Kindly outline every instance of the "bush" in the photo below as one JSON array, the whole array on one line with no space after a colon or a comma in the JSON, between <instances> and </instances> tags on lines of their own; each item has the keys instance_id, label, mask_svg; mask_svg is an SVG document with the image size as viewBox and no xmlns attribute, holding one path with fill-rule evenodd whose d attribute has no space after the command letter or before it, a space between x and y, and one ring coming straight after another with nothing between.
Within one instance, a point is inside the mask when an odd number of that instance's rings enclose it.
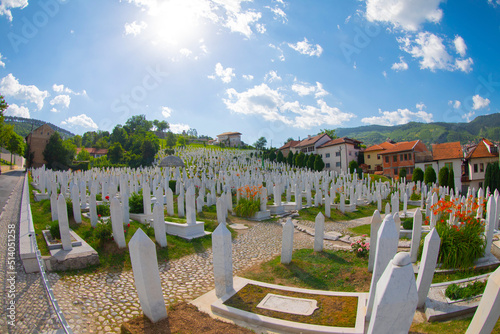
<instances>
[{"instance_id":1,"label":"bush","mask_svg":"<svg viewBox=\"0 0 500 334\"><path fill-rule=\"evenodd\" d=\"M97 193L96 196L96 201L102 201L102 194L101 193Z\"/></svg>"},{"instance_id":2,"label":"bush","mask_svg":"<svg viewBox=\"0 0 500 334\"><path fill-rule=\"evenodd\" d=\"M239 204L235 206L234 211L237 216L244 217L252 217L255 213L259 211L260 206L260 202L257 200L251 200L244 198L240 198Z\"/></svg>"},{"instance_id":3,"label":"bush","mask_svg":"<svg viewBox=\"0 0 500 334\"><path fill-rule=\"evenodd\" d=\"M407 218L402 221L402 225L404 230L412 230L413 228L413 219L411 218Z\"/></svg>"},{"instance_id":4,"label":"bush","mask_svg":"<svg viewBox=\"0 0 500 334\"><path fill-rule=\"evenodd\" d=\"M399 179L400 183L404 178L406 178L407 173L406 168L401 168L399 171L398 177L399 175Z\"/></svg>"},{"instance_id":5,"label":"bush","mask_svg":"<svg viewBox=\"0 0 500 334\"><path fill-rule=\"evenodd\" d=\"M66 201L68 217L68 219L74 218L73 209L72 200L69 198L67 198Z\"/></svg>"},{"instance_id":6,"label":"bush","mask_svg":"<svg viewBox=\"0 0 500 334\"><path fill-rule=\"evenodd\" d=\"M425 171L424 176L424 183L427 184L431 184L436 182L436 173L432 166L428 166Z\"/></svg>"},{"instance_id":7,"label":"bush","mask_svg":"<svg viewBox=\"0 0 500 334\"><path fill-rule=\"evenodd\" d=\"M361 257L365 257L369 254L369 250L370 248L369 243L365 242L366 241L364 237L366 237L366 235L363 235L363 238L355 242L351 243L351 247L354 252L355 252L356 256Z\"/></svg>"},{"instance_id":8,"label":"bush","mask_svg":"<svg viewBox=\"0 0 500 334\"><path fill-rule=\"evenodd\" d=\"M96 226L94 230L94 237L101 243L111 240L112 236L112 228L111 221L109 220L105 222L99 222Z\"/></svg>"},{"instance_id":9,"label":"bush","mask_svg":"<svg viewBox=\"0 0 500 334\"><path fill-rule=\"evenodd\" d=\"M142 189L137 193L132 193L129 199L129 203L130 213L136 213L140 214L144 213L144 205L143 200Z\"/></svg>"},{"instance_id":10,"label":"bush","mask_svg":"<svg viewBox=\"0 0 500 334\"><path fill-rule=\"evenodd\" d=\"M110 216L110 207L108 205L104 205L104 204L102 205L97 205L96 210L97 208L97 214L101 216L101 217Z\"/></svg>"},{"instance_id":11,"label":"bush","mask_svg":"<svg viewBox=\"0 0 500 334\"><path fill-rule=\"evenodd\" d=\"M59 224L57 220L51 223L49 229L50 233L54 239L59 239L61 238L60 233Z\"/></svg>"},{"instance_id":12,"label":"bush","mask_svg":"<svg viewBox=\"0 0 500 334\"><path fill-rule=\"evenodd\" d=\"M446 297L452 300L468 299L475 296L483 294L484 290L486 286L486 282L476 281L472 283L465 286L460 286L456 284L452 284L448 286L445 292Z\"/></svg>"},{"instance_id":13,"label":"bush","mask_svg":"<svg viewBox=\"0 0 500 334\"><path fill-rule=\"evenodd\" d=\"M421 194L418 194L414 193L410 196L410 200L412 201L416 201L421 199Z\"/></svg>"},{"instance_id":14,"label":"bush","mask_svg":"<svg viewBox=\"0 0 500 334\"><path fill-rule=\"evenodd\" d=\"M449 170L446 166L442 168L441 168L438 175L438 181L440 186L444 186L443 187L448 185L448 180Z\"/></svg>"},{"instance_id":15,"label":"bush","mask_svg":"<svg viewBox=\"0 0 500 334\"><path fill-rule=\"evenodd\" d=\"M412 176L412 181L415 182L420 181L421 183L424 179L424 173L422 169L418 167L414 169Z\"/></svg>"},{"instance_id":16,"label":"bush","mask_svg":"<svg viewBox=\"0 0 500 334\"><path fill-rule=\"evenodd\" d=\"M176 187L176 180L169 180L169 187L175 195Z\"/></svg>"}]
</instances>

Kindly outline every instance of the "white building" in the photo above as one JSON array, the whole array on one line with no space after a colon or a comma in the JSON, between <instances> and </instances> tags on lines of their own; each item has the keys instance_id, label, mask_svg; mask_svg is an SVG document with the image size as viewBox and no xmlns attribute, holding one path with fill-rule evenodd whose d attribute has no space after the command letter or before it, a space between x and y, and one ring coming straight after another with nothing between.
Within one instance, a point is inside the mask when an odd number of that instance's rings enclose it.
<instances>
[{"instance_id":1,"label":"white building","mask_svg":"<svg viewBox=\"0 0 500 334\"><path fill-rule=\"evenodd\" d=\"M360 145L362 142L347 137L343 137L328 141L317 148L317 152L322 158L325 165L325 170L332 170L339 173L342 171L347 172L349 164L353 159L357 161L359 153L361 149Z\"/></svg>"},{"instance_id":2,"label":"white building","mask_svg":"<svg viewBox=\"0 0 500 334\"><path fill-rule=\"evenodd\" d=\"M463 192L467 192L467 187L473 187L476 191L484 185L486 166L487 168L488 163L493 163L499 160L499 156L498 147L496 146L487 139L483 138L480 143L470 149L465 158L466 162L462 179L463 188Z\"/></svg>"},{"instance_id":3,"label":"white building","mask_svg":"<svg viewBox=\"0 0 500 334\"><path fill-rule=\"evenodd\" d=\"M242 134L238 132L227 132L217 135L217 139L214 144L221 144L221 143L229 147L237 147L242 144L241 137Z\"/></svg>"},{"instance_id":4,"label":"white building","mask_svg":"<svg viewBox=\"0 0 500 334\"><path fill-rule=\"evenodd\" d=\"M317 149L319 147L325 143L331 140L331 139L328 135L323 133L315 136L309 136L296 145L292 147L290 147L290 149L294 154L298 152L302 152L305 154L318 154Z\"/></svg>"}]
</instances>

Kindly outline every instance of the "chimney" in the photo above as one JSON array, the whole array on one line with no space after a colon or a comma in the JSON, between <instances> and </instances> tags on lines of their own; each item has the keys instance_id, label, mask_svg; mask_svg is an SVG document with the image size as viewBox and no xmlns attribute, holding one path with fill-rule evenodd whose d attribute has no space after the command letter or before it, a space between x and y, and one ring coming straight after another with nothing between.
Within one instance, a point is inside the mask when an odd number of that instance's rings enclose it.
<instances>
[{"instance_id":1,"label":"chimney","mask_svg":"<svg viewBox=\"0 0 500 334\"><path fill-rule=\"evenodd\" d=\"M311 135L308 135L308 139L312 138L311 137Z\"/></svg>"}]
</instances>

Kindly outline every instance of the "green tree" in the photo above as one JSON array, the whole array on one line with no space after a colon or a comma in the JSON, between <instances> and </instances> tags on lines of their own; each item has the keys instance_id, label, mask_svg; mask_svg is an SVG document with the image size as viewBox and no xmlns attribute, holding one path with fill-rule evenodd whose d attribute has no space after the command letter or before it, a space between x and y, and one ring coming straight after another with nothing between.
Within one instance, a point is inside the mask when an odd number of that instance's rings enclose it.
<instances>
[{"instance_id":1,"label":"green tree","mask_svg":"<svg viewBox=\"0 0 500 334\"><path fill-rule=\"evenodd\" d=\"M492 163L488 163L487 168L486 166L484 188L490 187L489 188L491 193L493 193L497 188L500 192L500 177L499 162L496 162Z\"/></svg>"},{"instance_id":2,"label":"green tree","mask_svg":"<svg viewBox=\"0 0 500 334\"><path fill-rule=\"evenodd\" d=\"M267 139L265 137L261 137L252 145L258 150L263 150L267 144Z\"/></svg>"},{"instance_id":3,"label":"green tree","mask_svg":"<svg viewBox=\"0 0 500 334\"><path fill-rule=\"evenodd\" d=\"M24 138L19 135L14 132L13 132L8 141L6 149L11 153L11 166L12 164L12 155L15 154L22 156L24 152L25 147Z\"/></svg>"},{"instance_id":4,"label":"green tree","mask_svg":"<svg viewBox=\"0 0 500 334\"><path fill-rule=\"evenodd\" d=\"M422 169L418 167L414 169L412 176L412 181L414 182L418 182L418 181L422 182L424 179L424 173Z\"/></svg>"},{"instance_id":5,"label":"green tree","mask_svg":"<svg viewBox=\"0 0 500 334\"><path fill-rule=\"evenodd\" d=\"M279 150L276 157L276 161L279 163L282 163L284 161L284 157L282 152L283 151Z\"/></svg>"},{"instance_id":6,"label":"green tree","mask_svg":"<svg viewBox=\"0 0 500 334\"><path fill-rule=\"evenodd\" d=\"M119 124L114 127L112 132L110 136L110 143L114 143L119 142L122 146L126 144L128 139L128 135L126 130Z\"/></svg>"},{"instance_id":7,"label":"green tree","mask_svg":"<svg viewBox=\"0 0 500 334\"><path fill-rule=\"evenodd\" d=\"M47 163L47 167L53 169L59 169L69 165L74 155L71 155L72 153L65 144L62 139L58 132L55 132L49 139L47 144L43 153L44 158Z\"/></svg>"},{"instance_id":8,"label":"green tree","mask_svg":"<svg viewBox=\"0 0 500 334\"><path fill-rule=\"evenodd\" d=\"M144 140L141 146L141 152L142 160L144 165L147 166L152 164L157 153L159 149L159 142L158 138L151 133L150 132Z\"/></svg>"},{"instance_id":9,"label":"green tree","mask_svg":"<svg viewBox=\"0 0 500 334\"><path fill-rule=\"evenodd\" d=\"M311 154L309 157L307 167L312 170L314 170L314 168L316 156L315 154Z\"/></svg>"},{"instance_id":10,"label":"green tree","mask_svg":"<svg viewBox=\"0 0 500 334\"><path fill-rule=\"evenodd\" d=\"M8 107L8 105L2 95L0 95L0 138L3 137L4 125L4 112Z\"/></svg>"},{"instance_id":11,"label":"green tree","mask_svg":"<svg viewBox=\"0 0 500 334\"><path fill-rule=\"evenodd\" d=\"M300 168L303 167L304 167L304 163L305 155L303 152L298 152L295 156L295 166Z\"/></svg>"},{"instance_id":12,"label":"green tree","mask_svg":"<svg viewBox=\"0 0 500 334\"><path fill-rule=\"evenodd\" d=\"M269 153L269 160L271 161L275 161L277 156L276 155L275 150L271 148L271 149Z\"/></svg>"},{"instance_id":13,"label":"green tree","mask_svg":"<svg viewBox=\"0 0 500 334\"><path fill-rule=\"evenodd\" d=\"M145 132L150 131L152 127L154 122L146 120L146 116L144 115L134 115L128 119L124 127L128 134L141 130Z\"/></svg>"},{"instance_id":14,"label":"green tree","mask_svg":"<svg viewBox=\"0 0 500 334\"><path fill-rule=\"evenodd\" d=\"M157 125L156 123L156 126L158 130L158 131L165 132L167 129L171 128L170 127L168 122L163 120L164 121L159 121Z\"/></svg>"},{"instance_id":15,"label":"green tree","mask_svg":"<svg viewBox=\"0 0 500 334\"><path fill-rule=\"evenodd\" d=\"M291 141L293 141L295 140L291 137L289 137L285 142L285 144Z\"/></svg>"},{"instance_id":16,"label":"green tree","mask_svg":"<svg viewBox=\"0 0 500 334\"><path fill-rule=\"evenodd\" d=\"M171 148L171 147L175 146L176 142L176 138L174 134L172 132L168 132L166 138L166 145Z\"/></svg>"},{"instance_id":17,"label":"green tree","mask_svg":"<svg viewBox=\"0 0 500 334\"><path fill-rule=\"evenodd\" d=\"M81 147L82 145L82 136L78 135L76 135L72 138L73 144L77 147Z\"/></svg>"},{"instance_id":18,"label":"green tree","mask_svg":"<svg viewBox=\"0 0 500 334\"><path fill-rule=\"evenodd\" d=\"M288 155L287 156L287 162L290 166L294 165L295 159L294 160L294 155L292 151L289 151Z\"/></svg>"},{"instance_id":19,"label":"green tree","mask_svg":"<svg viewBox=\"0 0 500 334\"><path fill-rule=\"evenodd\" d=\"M177 139L177 146L182 147L186 146L186 141L184 136L180 135Z\"/></svg>"},{"instance_id":20,"label":"green tree","mask_svg":"<svg viewBox=\"0 0 500 334\"><path fill-rule=\"evenodd\" d=\"M452 188L455 192L455 188L454 173L453 168L450 168L449 171L448 177L448 181L447 185L451 191Z\"/></svg>"},{"instance_id":21,"label":"green tree","mask_svg":"<svg viewBox=\"0 0 500 334\"><path fill-rule=\"evenodd\" d=\"M401 168L399 171L398 177L399 175L399 180L402 181L404 177L405 179L407 174L406 168Z\"/></svg>"},{"instance_id":22,"label":"green tree","mask_svg":"<svg viewBox=\"0 0 500 334\"><path fill-rule=\"evenodd\" d=\"M337 131L334 129L320 129L320 132L317 134L327 134L331 139L335 139L338 138L338 137L335 132Z\"/></svg>"},{"instance_id":23,"label":"green tree","mask_svg":"<svg viewBox=\"0 0 500 334\"><path fill-rule=\"evenodd\" d=\"M116 164L121 163L124 157L124 150L122 146L119 142L115 142L109 147L108 151L107 156L110 162L114 164Z\"/></svg>"},{"instance_id":24,"label":"green tree","mask_svg":"<svg viewBox=\"0 0 500 334\"><path fill-rule=\"evenodd\" d=\"M358 165L357 161L353 160L351 161L350 161L348 166L349 170L350 173L353 174L357 171Z\"/></svg>"},{"instance_id":25,"label":"green tree","mask_svg":"<svg viewBox=\"0 0 500 334\"><path fill-rule=\"evenodd\" d=\"M78 161L90 161L91 159L90 153L86 150L82 148L80 152L77 154L76 159Z\"/></svg>"},{"instance_id":26,"label":"green tree","mask_svg":"<svg viewBox=\"0 0 500 334\"><path fill-rule=\"evenodd\" d=\"M436 173L432 166L428 166L425 171L424 176L424 183L427 184L431 184L436 182Z\"/></svg>"},{"instance_id":27,"label":"green tree","mask_svg":"<svg viewBox=\"0 0 500 334\"><path fill-rule=\"evenodd\" d=\"M445 166L441 168L438 175L438 181L440 186L446 186L448 185L448 181L449 169Z\"/></svg>"},{"instance_id":28,"label":"green tree","mask_svg":"<svg viewBox=\"0 0 500 334\"><path fill-rule=\"evenodd\" d=\"M318 171L322 171L324 169L325 165L321 156L320 155L316 155L315 161L314 164L314 170Z\"/></svg>"}]
</instances>

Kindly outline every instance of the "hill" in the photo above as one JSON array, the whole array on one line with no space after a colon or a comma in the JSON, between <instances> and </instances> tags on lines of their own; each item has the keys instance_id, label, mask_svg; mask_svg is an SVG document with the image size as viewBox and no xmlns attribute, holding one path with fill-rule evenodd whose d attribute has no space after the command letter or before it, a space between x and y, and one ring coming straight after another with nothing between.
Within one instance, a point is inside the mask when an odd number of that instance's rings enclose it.
<instances>
[{"instance_id":1,"label":"hill","mask_svg":"<svg viewBox=\"0 0 500 334\"><path fill-rule=\"evenodd\" d=\"M5 116L5 123L8 124L14 125L14 132L23 137L24 138L33 130L44 124L48 124L61 135L62 138L65 139L75 136L76 135L51 123L35 119L30 118L26 118L11 116Z\"/></svg>"},{"instance_id":2,"label":"hill","mask_svg":"<svg viewBox=\"0 0 500 334\"><path fill-rule=\"evenodd\" d=\"M469 123L449 123L441 122L427 123L411 122L403 125L389 126L373 125L350 128L336 128L336 135L340 137L347 136L361 141L368 146L382 142L389 138L397 142L402 141L409 141L419 139L423 141L429 148L430 144L459 141L463 144L472 141L476 141L481 138L487 138L494 141L500 141L500 113L497 113L489 115L479 116Z\"/></svg>"}]
</instances>

